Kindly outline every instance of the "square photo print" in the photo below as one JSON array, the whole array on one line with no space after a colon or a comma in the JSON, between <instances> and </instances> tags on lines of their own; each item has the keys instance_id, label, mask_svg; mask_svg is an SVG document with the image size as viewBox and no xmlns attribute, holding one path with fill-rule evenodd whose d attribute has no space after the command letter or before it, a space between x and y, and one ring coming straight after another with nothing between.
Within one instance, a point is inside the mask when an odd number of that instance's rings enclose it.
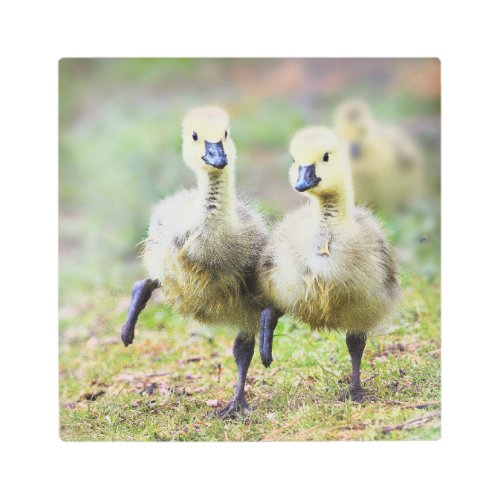
<instances>
[{"instance_id":1,"label":"square photo print","mask_svg":"<svg viewBox=\"0 0 500 500\"><path fill-rule=\"evenodd\" d=\"M66 441L322 441L437 440L441 434L440 231L440 63L438 59L282 58L141 59L66 58L59 61L59 367L60 437Z\"/></svg>"}]
</instances>

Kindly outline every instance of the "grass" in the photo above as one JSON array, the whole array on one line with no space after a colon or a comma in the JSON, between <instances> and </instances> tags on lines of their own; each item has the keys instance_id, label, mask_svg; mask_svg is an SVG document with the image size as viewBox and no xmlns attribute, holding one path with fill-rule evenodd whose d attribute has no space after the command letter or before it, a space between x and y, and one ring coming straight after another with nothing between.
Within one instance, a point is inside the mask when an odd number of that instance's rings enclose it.
<instances>
[{"instance_id":1,"label":"grass","mask_svg":"<svg viewBox=\"0 0 500 500\"><path fill-rule=\"evenodd\" d=\"M270 369L263 368L257 351L248 374L247 398L253 410L249 418L223 421L214 416L215 411L231 399L236 379L236 371L231 352L233 333L224 329L209 330L190 323L175 315L156 297L141 314L134 344L126 349L121 343L119 334L129 299L103 288L80 306L61 307L60 379L60 436L65 440L215 441L392 440L438 439L440 435L440 343L439 280L407 275L403 277L404 297L400 314L391 333L371 338L367 344L362 366L362 376L370 401L362 404L338 401L348 383L350 362L343 334L312 332L286 317L281 320L275 336L274 361Z\"/></svg>"}]
</instances>

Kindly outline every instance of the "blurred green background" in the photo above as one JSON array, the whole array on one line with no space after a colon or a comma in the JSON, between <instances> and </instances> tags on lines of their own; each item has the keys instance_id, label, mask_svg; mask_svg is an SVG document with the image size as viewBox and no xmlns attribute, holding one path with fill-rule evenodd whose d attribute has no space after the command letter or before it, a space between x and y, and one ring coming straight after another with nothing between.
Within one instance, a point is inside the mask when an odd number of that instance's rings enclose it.
<instances>
[{"instance_id":1,"label":"blurred green background","mask_svg":"<svg viewBox=\"0 0 500 500\"><path fill-rule=\"evenodd\" d=\"M438 413L440 394L440 165L440 67L437 59L63 59L60 63L60 312L60 436L67 440L177 440L436 439L441 434ZM352 96L366 99L379 121L398 125L412 135L422 149L426 160L425 197L405 211L394 214L379 212L401 263L403 301L392 333L370 339L363 369L364 381L375 402L354 409L349 402L337 402L350 363L341 335L328 335L329 342L287 317L281 320L275 338L275 366L270 372L254 360L246 389L255 412L251 425L244 421L230 425L209 417L213 405L229 400L236 377L231 347L234 331L203 329L172 313L159 294L154 295L140 319L140 334L127 350L119 340L133 282L144 277L136 246L145 236L152 207L162 198L196 181L181 159L181 120L190 107L214 102L230 112L232 135L238 148L237 189L254 200L256 206L274 220L305 200L290 187L287 174L290 163L288 147L292 135L303 125L314 123L332 125L332 111L339 102ZM433 407L432 419L423 428L398 430L410 418L420 418L425 410ZM143 393L153 379L154 394ZM395 430L385 434L383 427L396 425Z\"/></svg>"},{"instance_id":2,"label":"blurred green background","mask_svg":"<svg viewBox=\"0 0 500 500\"><path fill-rule=\"evenodd\" d=\"M273 218L302 203L303 199L289 187L287 176L289 164L288 143L297 128L309 123L331 124L332 110L342 99L360 96L368 101L379 120L398 124L411 133L423 149L426 160L426 198L411 211L394 217L379 212L398 251L404 272L417 272L430 279L439 274L440 230L440 171L439 158L440 136L440 67L437 59L62 59L60 63L60 206L60 301L62 305L74 303L92 290L104 287L119 295L128 294L133 281L144 275L137 257L137 243L145 237L152 207L161 198L177 190L194 184L194 176L183 164L181 156L181 119L191 106L210 103L220 104L230 112L233 137L238 148L237 188L254 198L256 204Z\"/></svg>"}]
</instances>

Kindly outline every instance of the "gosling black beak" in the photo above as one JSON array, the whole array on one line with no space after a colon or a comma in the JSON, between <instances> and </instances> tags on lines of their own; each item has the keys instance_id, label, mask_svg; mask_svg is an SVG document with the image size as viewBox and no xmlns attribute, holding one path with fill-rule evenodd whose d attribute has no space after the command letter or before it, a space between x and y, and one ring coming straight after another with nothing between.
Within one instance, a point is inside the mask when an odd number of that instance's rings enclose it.
<instances>
[{"instance_id":1,"label":"gosling black beak","mask_svg":"<svg viewBox=\"0 0 500 500\"><path fill-rule=\"evenodd\" d=\"M355 159L359 157L360 156L362 151L360 146L359 143L351 143L350 146L350 154L351 158Z\"/></svg>"},{"instance_id":2,"label":"gosling black beak","mask_svg":"<svg viewBox=\"0 0 500 500\"><path fill-rule=\"evenodd\" d=\"M221 140L217 143L211 143L205 140L205 145L206 151L205 155L201 157L203 161L207 164L212 166L218 169L223 169L227 164L227 158Z\"/></svg>"},{"instance_id":3,"label":"gosling black beak","mask_svg":"<svg viewBox=\"0 0 500 500\"><path fill-rule=\"evenodd\" d=\"M303 192L311 188L316 186L321 180L321 178L317 177L315 171L315 164L307 166L299 166L298 178L295 187L295 189L300 192Z\"/></svg>"}]
</instances>

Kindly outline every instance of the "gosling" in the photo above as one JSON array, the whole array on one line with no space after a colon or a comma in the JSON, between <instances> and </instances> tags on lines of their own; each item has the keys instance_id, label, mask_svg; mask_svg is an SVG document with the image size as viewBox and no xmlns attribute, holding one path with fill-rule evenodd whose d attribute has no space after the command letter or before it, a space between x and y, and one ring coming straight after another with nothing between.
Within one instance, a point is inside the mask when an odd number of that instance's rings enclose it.
<instances>
[{"instance_id":1,"label":"gosling","mask_svg":"<svg viewBox=\"0 0 500 500\"><path fill-rule=\"evenodd\" d=\"M369 107L364 101L357 99L349 99L340 104L334 112L334 129L348 146L351 159L351 164L357 203L375 206L391 213L412 205L422 196L425 165L421 151L413 139L401 128L377 121Z\"/></svg>"},{"instance_id":2,"label":"gosling","mask_svg":"<svg viewBox=\"0 0 500 500\"><path fill-rule=\"evenodd\" d=\"M290 183L296 190L309 198L309 202L285 217L272 233L259 261L259 280L270 303L261 313L260 332L260 353L263 364L268 367L272 361L272 336L279 317L285 312L314 329L341 330L346 332L346 341L353 366L349 391L351 400L362 402L365 396L360 381L360 365L368 334L383 329L396 305L399 294L397 267L381 227L369 210L355 205L348 155L331 129L324 127L308 127L299 131L291 141L290 150L293 162L289 174Z\"/></svg>"},{"instance_id":3,"label":"gosling","mask_svg":"<svg viewBox=\"0 0 500 500\"><path fill-rule=\"evenodd\" d=\"M122 331L122 339L126 347L133 342L135 325L153 290L161 287L167 302L177 314L192 318L205 325L225 325L239 329L232 349L238 371L236 392L228 405L219 412L220 417L230 417L249 411L244 389L248 369L253 355L262 304L259 300L256 274L260 252L267 240L267 227L260 216L236 197L234 181L236 149L229 130L229 117L225 111L217 107L202 107L189 111L183 121L183 157L186 164L197 176L197 188L179 192L162 200L153 211L142 257L147 271L148 278L134 285L127 319Z\"/></svg>"}]
</instances>

